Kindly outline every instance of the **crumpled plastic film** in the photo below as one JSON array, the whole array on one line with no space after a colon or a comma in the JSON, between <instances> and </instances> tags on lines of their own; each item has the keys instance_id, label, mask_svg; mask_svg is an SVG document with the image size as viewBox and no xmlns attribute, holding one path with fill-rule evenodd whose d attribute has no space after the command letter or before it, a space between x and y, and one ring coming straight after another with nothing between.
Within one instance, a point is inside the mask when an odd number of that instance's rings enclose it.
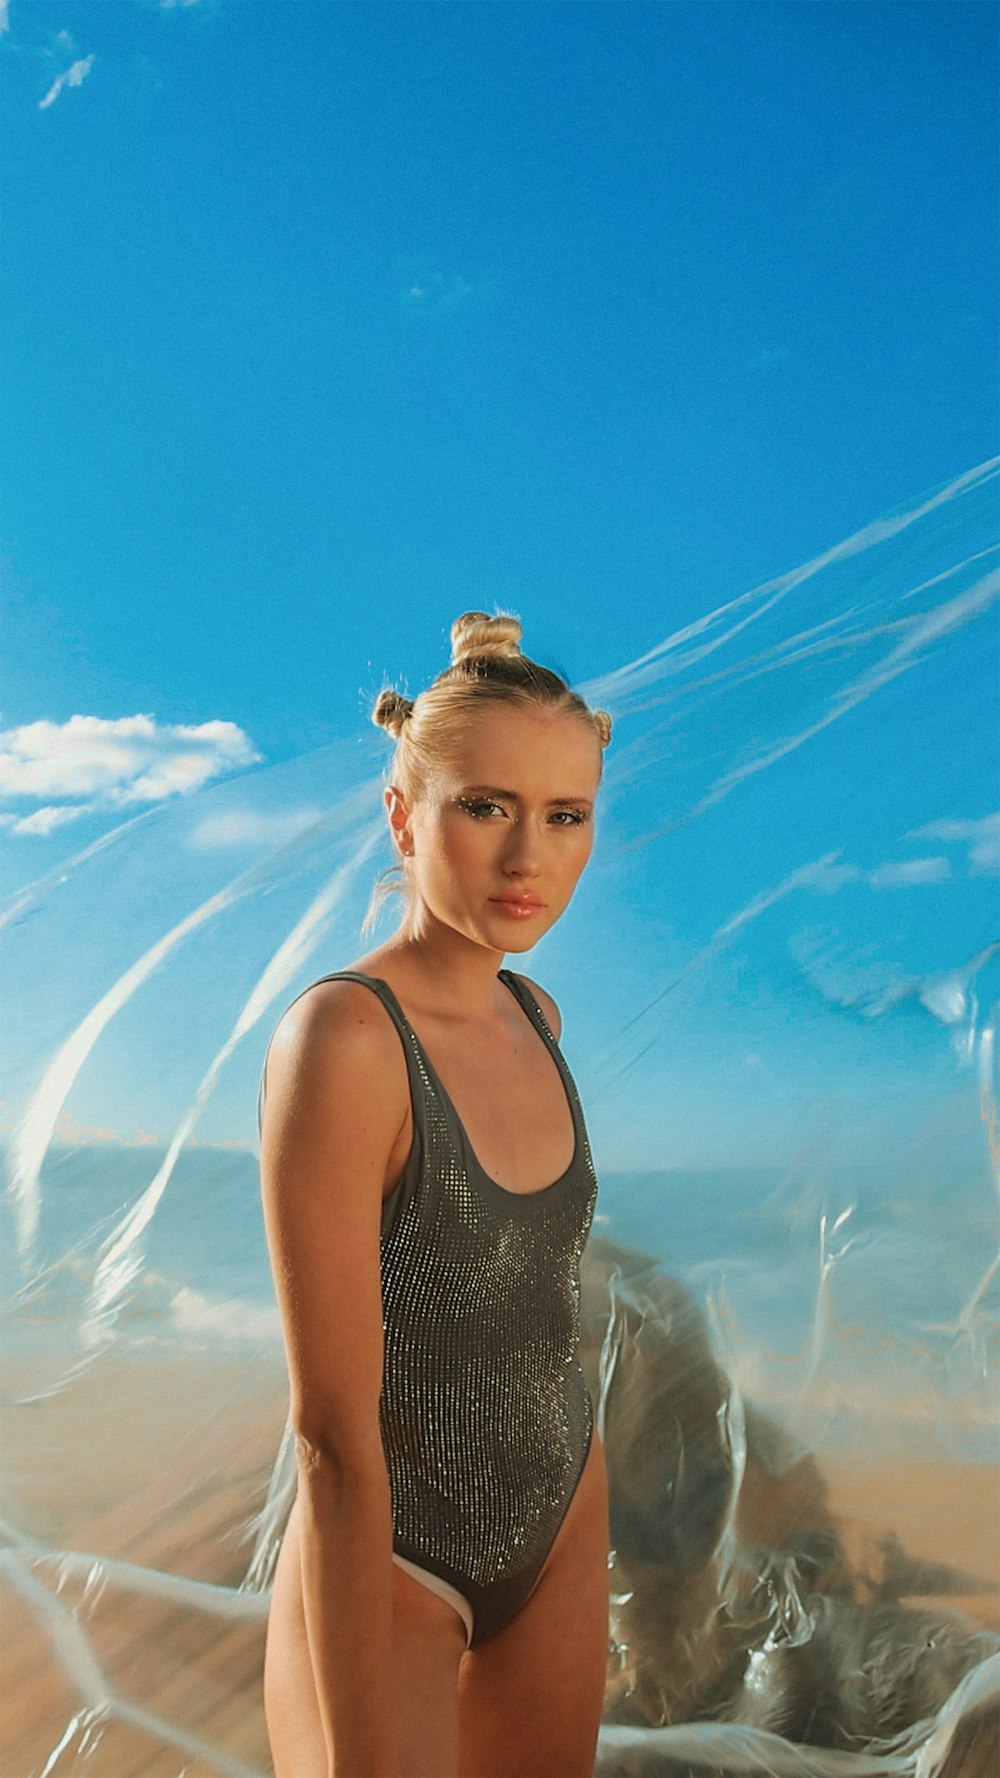
<instances>
[{"instance_id":1,"label":"crumpled plastic film","mask_svg":"<svg viewBox=\"0 0 1000 1778\"><path fill-rule=\"evenodd\" d=\"M592 862L565 917L522 964L556 995L601 1184L581 1274L582 1355L610 1478L608 1678L597 1773L953 1776L996 1771L1000 1666L997 1451L997 758L997 464L960 475L768 584L727 600L578 689L614 716ZM124 819L4 903L2 1294L3 1772L11 1778L162 1778L270 1773L260 1685L269 1588L295 1486L285 1364L260 1210L255 1094L267 1041L282 1010L309 981L364 954L360 925L374 877L390 857L379 796L386 742L361 722L358 735Z\"/></svg>"}]
</instances>

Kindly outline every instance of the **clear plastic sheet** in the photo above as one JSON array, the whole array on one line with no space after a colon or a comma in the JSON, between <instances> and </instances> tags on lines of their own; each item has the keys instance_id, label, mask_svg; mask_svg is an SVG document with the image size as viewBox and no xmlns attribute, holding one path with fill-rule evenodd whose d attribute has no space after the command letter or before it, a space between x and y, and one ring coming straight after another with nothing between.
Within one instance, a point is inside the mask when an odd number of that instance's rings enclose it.
<instances>
[{"instance_id":1,"label":"clear plastic sheet","mask_svg":"<svg viewBox=\"0 0 1000 1778\"><path fill-rule=\"evenodd\" d=\"M609 1465L611 1638L599 1774L983 1774L997 1770L998 1669L996 939L997 464L917 498L809 563L708 613L580 690L615 715L594 859L565 918L522 963L556 995L602 1183L582 1279L583 1358ZM268 1774L260 1676L269 1586L294 1487L285 1366L260 1214L255 1095L266 1043L281 1011L309 980L364 953L359 928L374 875L390 859L378 792L388 750L374 730L119 821L45 877L9 893L4 909L3 1484L4 1771L11 1778Z\"/></svg>"}]
</instances>

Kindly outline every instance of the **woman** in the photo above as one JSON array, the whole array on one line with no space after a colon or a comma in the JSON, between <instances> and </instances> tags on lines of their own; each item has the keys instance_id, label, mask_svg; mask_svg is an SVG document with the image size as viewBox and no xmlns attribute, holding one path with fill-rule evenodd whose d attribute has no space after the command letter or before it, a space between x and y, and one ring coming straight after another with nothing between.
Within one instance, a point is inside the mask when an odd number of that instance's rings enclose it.
<instances>
[{"instance_id":1,"label":"woman","mask_svg":"<svg viewBox=\"0 0 1000 1778\"><path fill-rule=\"evenodd\" d=\"M275 1571L264 1667L264 1703L276 1778L590 1778L604 1698L608 1624L608 1502L604 1457L578 1355L578 1262L592 1219L597 1186L579 1100L557 1043L559 1012L548 993L501 965L505 952L530 949L564 912L592 850L594 806L611 725L550 672L520 654L518 619L470 612L452 626L453 663L413 702L384 689L372 715L398 742L384 799L407 903L398 932L352 967L316 981L287 1008L271 1039L262 1081L261 1170L264 1214L289 1369L299 1485Z\"/></svg>"}]
</instances>

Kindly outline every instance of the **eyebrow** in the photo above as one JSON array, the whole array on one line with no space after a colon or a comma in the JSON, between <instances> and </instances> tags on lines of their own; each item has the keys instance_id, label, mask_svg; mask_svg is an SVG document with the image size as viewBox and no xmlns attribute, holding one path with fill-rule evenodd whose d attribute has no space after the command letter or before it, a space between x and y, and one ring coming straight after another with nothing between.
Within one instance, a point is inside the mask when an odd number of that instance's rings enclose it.
<instances>
[{"instance_id":1,"label":"eyebrow","mask_svg":"<svg viewBox=\"0 0 1000 1778\"><path fill-rule=\"evenodd\" d=\"M488 796L493 798L517 802L521 800L518 794L514 791L487 785L465 785L458 794L467 796L472 795ZM588 797L574 795L551 798L546 806L550 807L559 805L574 804L590 808L594 805Z\"/></svg>"}]
</instances>

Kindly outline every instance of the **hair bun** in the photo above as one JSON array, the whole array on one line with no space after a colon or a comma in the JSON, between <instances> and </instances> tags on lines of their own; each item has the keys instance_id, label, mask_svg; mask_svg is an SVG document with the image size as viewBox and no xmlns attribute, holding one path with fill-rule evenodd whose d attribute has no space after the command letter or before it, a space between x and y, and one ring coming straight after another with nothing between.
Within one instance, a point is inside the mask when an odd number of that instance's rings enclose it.
<instances>
[{"instance_id":1,"label":"hair bun","mask_svg":"<svg viewBox=\"0 0 1000 1778\"><path fill-rule=\"evenodd\" d=\"M395 739L399 738L405 723L411 715L414 707L413 700L408 699L393 688L384 688L379 694L372 711L372 720L376 725L386 729Z\"/></svg>"},{"instance_id":2,"label":"hair bun","mask_svg":"<svg viewBox=\"0 0 1000 1778\"><path fill-rule=\"evenodd\" d=\"M493 655L516 659L521 653L519 645L522 629L521 621L512 614L491 615L478 611L471 611L460 616L451 626L452 666L464 660Z\"/></svg>"}]
</instances>

